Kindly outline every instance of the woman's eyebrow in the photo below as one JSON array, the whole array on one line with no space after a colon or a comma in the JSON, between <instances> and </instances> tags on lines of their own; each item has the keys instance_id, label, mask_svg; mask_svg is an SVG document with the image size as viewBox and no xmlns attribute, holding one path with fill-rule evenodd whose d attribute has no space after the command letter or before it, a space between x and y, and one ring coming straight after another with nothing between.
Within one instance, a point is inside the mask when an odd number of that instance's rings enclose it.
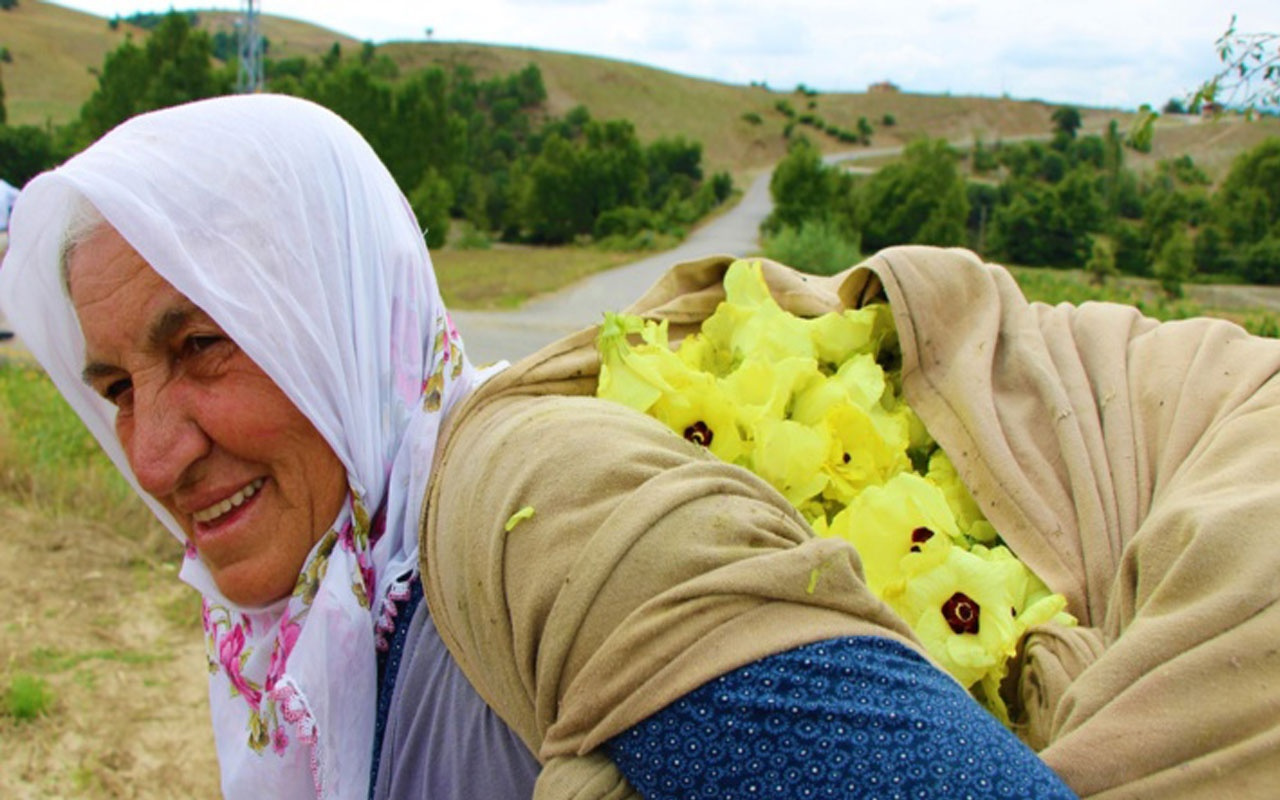
<instances>
[{"instance_id":1,"label":"woman's eyebrow","mask_svg":"<svg viewBox=\"0 0 1280 800\"><path fill-rule=\"evenodd\" d=\"M200 313L200 309L188 300L165 309L151 324L146 333L146 348L153 353L163 350L174 335L188 324L193 317ZM120 367L102 362L90 362L82 369L81 378L87 384L91 384L97 379L117 374L121 371Z\"/></svg>"},{"instance_id":2,"label":"woman's eyebrow","mask_svg":"<svg viewBox=\"0 0 1280 800\"><path fill-rule=\"evenodd\" d=\"M178 331L185 327L192 317L199 313L199 308L187 301L165 309L151 324L147 332L146 340L148 349L155 351L163 350Z\"/></svg>"}]
</instances>

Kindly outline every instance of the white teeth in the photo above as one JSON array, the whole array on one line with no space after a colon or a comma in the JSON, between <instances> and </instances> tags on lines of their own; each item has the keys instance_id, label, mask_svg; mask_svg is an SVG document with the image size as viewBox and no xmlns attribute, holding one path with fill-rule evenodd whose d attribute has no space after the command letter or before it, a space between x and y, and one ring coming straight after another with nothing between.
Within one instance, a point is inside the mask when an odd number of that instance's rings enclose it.
<instances>
[{"instance_id":1,"label":"white teeth","mask_svg":"<svg viewBox=\"0 0 1280 800\"><path fill-rule=\"evenodd\" d=\"M260 478L255 480L230 497L211 506L196 512L192 516L195 522L202 523L210 521L219 517L242 504L259 491L264 483L264 479Z\"/></svg>"}]
</instances>

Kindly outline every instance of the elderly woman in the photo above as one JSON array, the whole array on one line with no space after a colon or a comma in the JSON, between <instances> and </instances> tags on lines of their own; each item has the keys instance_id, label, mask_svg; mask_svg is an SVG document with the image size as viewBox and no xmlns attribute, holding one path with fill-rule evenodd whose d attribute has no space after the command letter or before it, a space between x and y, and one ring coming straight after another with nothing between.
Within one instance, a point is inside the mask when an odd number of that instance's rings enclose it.
<instances>
[{"instance_id":1,"label":"elderly woman","mask_svg":"<svg viewBox=\"0 0 1280 800\"><path fill-rule=\"evenodd\" d=\"M213 719L224 793L232 797L619 798L623 797L1072 796L1052 770L930 662L910 630L866 589L855 552L837 540L817 539L782 496L746 471L722 463L640 414L588 397L598 368L587 331L499 373L473 368L441 302L419 229L402 195L363 139L330 112L294 98L258 96L210 100L135 118L25 190L16 208L10 252L0 272L0 302L16 329L125 475L187 549L181 576L203 594ZM1150 730L1158 752L1127 761L1140 738L1117 722L1131 705L1105 703L1107 691L1150 699L1163 684L1145 680L1183 639L1133 636L1150 660L1101 652L1144 618L1125 577L1148 573L1098 562L1098 552L1120 554L1151 505L1140 497L1112 514L1083 514L1096 495L1072 504L1072 492L1100 475L1070 470L1076 440L1008 442L1009 423L1036 420L1036 386L1009 387L1004 369L1046 377L1022 362L1045 341L1000 274L959 255L904 253L824 285L771 266L772 284L796 311L820 311L884 290L898 314L910 391L953 448L990 516L1099 637L1048 631L1021 673L1032 736L1079 791L1102 792L1167 785L1178 773L1210 786L1225 764L1259 787L1275 775L1274 720L1231 733L1210 724L1181 751ZM1009 359L985 348L986 378L938 373L946 344L911 325L952 302L968 280L989 329L955 342L1003 341L1006 322L1032 344ZM723 264L714 260L677 270L636 307L679 324L696 324L715 300ZM1156 447L1129 465L1148 485L1185 461ZM1275 364L1246 347L1237 406ZM1151 585L1177 591L1176 560L1167 550ZM1254 681L1276 676L1275 663L1244 659L1239 675ZM1131 385L1109 386L1114 414L1127 414ZM1274 632L1271 595L1246 604ZM1191 531L1181 541L1189 553L1219 553ZM1107 669L1091 683L1074 680L1091 662ZM1060 414L1094 399L1067 392ZM1223 609L1213 631L1237 635ZM1195 668L1216 694L1228 685ZM1276 689L1250 682L1271 706ZM1012 409L992 416L993 395ZM1079 759L1103 758L1100 772Z\"/></svg>"}]
</instances>

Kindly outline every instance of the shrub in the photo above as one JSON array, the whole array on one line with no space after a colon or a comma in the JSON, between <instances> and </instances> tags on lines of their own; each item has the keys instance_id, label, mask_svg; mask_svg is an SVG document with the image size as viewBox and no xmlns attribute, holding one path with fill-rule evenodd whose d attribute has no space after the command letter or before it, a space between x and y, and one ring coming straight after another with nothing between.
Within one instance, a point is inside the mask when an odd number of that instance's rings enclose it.
<instances>
[{"instance_id":1,"label":"shrub","mask_svg":"<svg viewBox=\"0 0 1280 800\"><path fill-rule=\"evenodd\" d=\"M1264 284L1280 284L1280 237L1269 236L1244 248L1242 260L1243 271L1245 276L1250 282Z\"/></svg>"},{"instance_id":2,"label":"shrub","mask_svg":"<svg viewBox=\"0 0 1280 800\"><path fill-rule=\"evenodd\" d=\"M449 183L432 167L427 172L418 186L409 196L410 204L420 224L424 230L427 246L434 249L444 245L448 236L450 221L449 210L453 202L453 193Z\"/></svg>"},{"instance_id":3,"label":"shrub","mask_svg":"<svg viewBox=\"0 0 1280 800\"><path fill-rule=\"evenodd\" d=\"M492 246L492 239L489 234L474 225L465 224L457 240L453 243L455 248L471 250L489 250Z\"/></svg>"},{"instance_id":4,"label":"shrub","mask_svg":"<svg viewBox=\"0 0 1280 800\"><path fill-rule=\"evenodd\" d=\"M1085 270L1089 275L1092 282L1098 285L1104 285L1109 279L1118 275L1116 264L1114 247L1106 236L1096 236L1093 240L1090 256L1085 266Z\"/></svg>"},{"instance_id":5,"label":"shrub","mask_svg":"<svg viewBox=\"0 0 1280 800\"><path fill-rule=\"evenodd\" d=\"M861 259L860 247L856 237L846 236L833 222L822 220L803 221L798 227L784 226L775 234L766 239L764 250L767 257L813 274L826 275L834 274L855 264Z\"/></svg>"},{"instance_id":6,"label":"shrub","mask_svg":"<svg viewBox=\"0 0 1280 800\"><path fill-rule=\"evenodd\" d=\"M33 720L48 713L53 702L53 696L44 680L35 676L19 673L13 677L6 692L4 709L8 715L21 722Z\"/></svg>"},{"instance_id":7,"label":"shrub","mask_svg":"<svg viewBox=\"0 0 1280 800\"><path fill-rule=\"evenodd\" d=\"M1244 326L1251 334L1273 338L1280 338L1280 323L1275 315L1268 313L1264 313L1249 318L1244 321Z\"/></svg>"},{"instance_id":8,"label":"shrub","mask_svg":"<svg viewBox=\"0 0 1280 800\"><path fill-rule=\"evenodd\" d=\"M612 237L630 237L644 230L651 230L658 227L656 215L648 209L631 206L623 206L605 211L597 217L593 230L594 237L601 240Z\"/></svg>"}]
</instances>

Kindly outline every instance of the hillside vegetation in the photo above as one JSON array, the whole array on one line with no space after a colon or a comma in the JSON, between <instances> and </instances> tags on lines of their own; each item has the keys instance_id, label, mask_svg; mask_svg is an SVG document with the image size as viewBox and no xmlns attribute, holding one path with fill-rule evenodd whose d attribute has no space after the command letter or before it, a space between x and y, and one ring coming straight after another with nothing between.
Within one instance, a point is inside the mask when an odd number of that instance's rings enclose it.
<instances>
[{"instance_id":1,"label":"hillside vegetation","mask_svg":"<svg viewBox=\"0 0 1280 800\"><path fill-rule=\"evenodd\" d=\"M64 124L72 120L97 86L97 76L106 55L130 38L139 43L145 40L147 31L124 22L112 27L105 18L40 0L22 0L15 7L0 13L0 47L8 48L12 61L0 64L0 79L4 84L8 121L12 125ZM356 40L309 23L278 17L263 17L261 28L271 43L273 55L318 55L337 41L345 47L359 47ZM201 25L210 31L232 28L236 13L214 11L201 14Z\"/></svg>"},{"instance_id":2,"label":"hillside vegetation","mask_svg":"<svg viewBox=\"0 0 1280 800\"><path fill-rule=\"evenodd\" d=\"M681 135L703 143L707 169L730 171L738 177L776 162L787 152L783 131L788 120L775 109L779 99L788 99L801 113L812 111L830 123L852 130L863 116L874 124L871 146L897 146L920 134L955 139L978 137L988 140L1047 132L1054 105L1048 102L1002 98L915 95L910 92L797 94L794 87L737 86L680 75L634 63L529 48L424 41L387 43L377 48L400 67L402 76L432 65L470 67L479 79L511 74L533 63L541 71L547 90L547 113L560 116L581 104L597 119L630 118L642 140ZM109 20L39 0L25 0L1 15L0 47L8 47L13 61L0 65L10 125L62 124L71 121L94 89L104 57L130 37L140 44L149 33L125 22L112 29ZM301 21L264 14L260 27L269 44L268 58L317 57L338 43L346 53L355 53L362 44L349 36ZM236 15L230 11L199 12L199 26L207 31L230 30ZM1086 127L1101 127L1112 117L1128 118L1126 113L1105 109L1082 109ZM851 149L831 136L815 135L814 139L825 152ZM890 128L879 124L887 113L896 121ZM751 113L759 116L759 124L747 120Z\"/></svg>"}]
</instances>

